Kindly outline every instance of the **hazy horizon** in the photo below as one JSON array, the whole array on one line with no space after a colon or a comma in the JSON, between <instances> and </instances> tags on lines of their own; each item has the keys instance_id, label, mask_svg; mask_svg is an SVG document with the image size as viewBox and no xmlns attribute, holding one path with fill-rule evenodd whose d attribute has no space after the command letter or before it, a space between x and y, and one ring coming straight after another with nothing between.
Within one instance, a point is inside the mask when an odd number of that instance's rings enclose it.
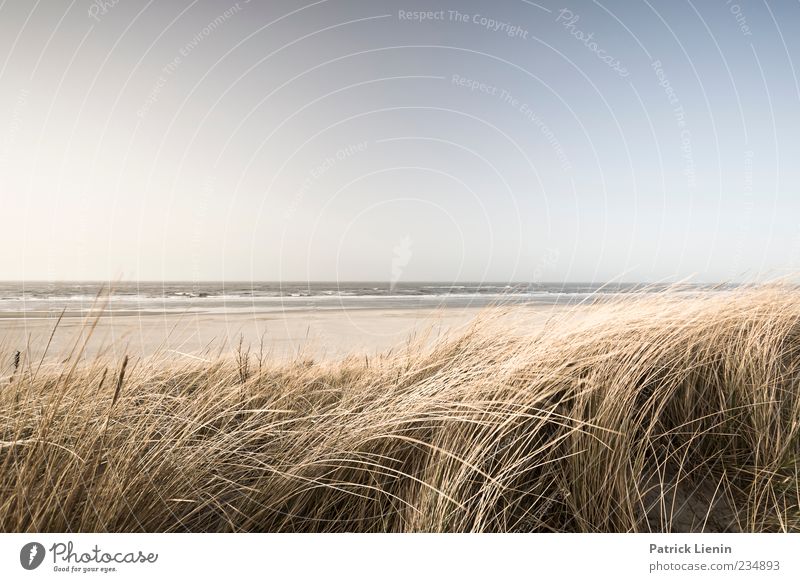
<instances>
[{"instance_id":1,"label":"hazy horizon","mask_svg":"<svg viewBox=\"0 0 800 582\"><path fill-rule=\"evenodd\" d=\"M5 218L0 234L0 281L307 281L724 282L765 280L800 273L800 170L796 164L800 131L800 90L794 62L799 50L800 4L695 3L686 1L460 2L318 0L305 3L189 0L169 3L77 0L68 5L7 0L0 8L0 204Z\"/></svg>"},{"instance_id":2,"label":"hazy horizon","mask_svg":"<svg viewBox=\"0 0 800 582\"><path fill-rule=\"evenodd\" d=\"M57 285L62 284L122 284L126 285L145 284L308 284L393 284L391 279L287 279L280 280L260 279L126 279L119 280L105 279L30 279L0 279L0 284L28 283ZM647 280L616 280L602 281L580 280L548 280L536 281L514 280L446 280L426 279L408 280L395 283L403 285L426 284L434 284L461 285L465 284L488 285L529 285L533 284L544 285L578 285L582 284L601 285L679 285L683 284L704 286L715 285L735 285L742 286L783 281L793 281L795 277L786 276L779 278L765 280L739 281L699 281L689 278L682 280L665 281Z\"/></svg>"}]
</instances>

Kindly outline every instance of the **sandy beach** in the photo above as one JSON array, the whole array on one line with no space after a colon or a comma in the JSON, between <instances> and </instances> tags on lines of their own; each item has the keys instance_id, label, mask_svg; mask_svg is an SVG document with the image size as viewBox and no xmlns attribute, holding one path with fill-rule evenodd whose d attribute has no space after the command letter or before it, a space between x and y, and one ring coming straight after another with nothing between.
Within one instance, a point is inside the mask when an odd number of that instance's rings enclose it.
<instances>
[{"instance_id":1,"label":"sandy beach","mask_svg":"<svg viewBox=\"0 0 800 582\"><path fill-rule=\"evenodd\" d=\"M39 359L52 336L46 359L50 361L64 360L76 345L80 346L87 330L96 319L96 325L86 345L85 356L89 358L101 353L145 357L157 354L178 358L204 358L232 352L241 342L255 351L260 350L263 337L263 350L275 359L291 359L302 353L316 359L340 358L346 355L372 355L393 349L417 337L431 342L448 334L456 333L488 309L479 307L436 308L295 310L283 312L234 309L223 313L198 312L176 313L172 311L112 312L96 317L68 311L58 322L59 312L0 313L0 347L5 352L27 352L33 361ZM535 329L565 307L546 305L528 305L507 308L504 317L520 321L514 329Z\"/></svg>"},{"instance_id":2,"label":"sandy beach","mask_svg":"<svg viewBox=\"0 0 800 582\"><path fill-rule=\"evenodd\" d=\"M411 532L754 532L799 531L796 426L800 404L795 384L798 372L797 324L800 307L794 288L766 288L702 294L645 294L627 301L600 301L590 306L516 305L484 313L476 308L289 311L124 315L114 311L97 319L85 352L70 353L86 323L74 311L58 325L46 364L37 365L55 322L51 317L3 318L3 384L0 399L7 416L5 447L14 452L1 479L5 490L43 501L33 505L7 503L0 512L0 529L7 531L119 531ZM402 344L413 334L422 339L406 349ZM262 358L257 341L262 333L266 343Z\"/></svg>"}]
</instances>

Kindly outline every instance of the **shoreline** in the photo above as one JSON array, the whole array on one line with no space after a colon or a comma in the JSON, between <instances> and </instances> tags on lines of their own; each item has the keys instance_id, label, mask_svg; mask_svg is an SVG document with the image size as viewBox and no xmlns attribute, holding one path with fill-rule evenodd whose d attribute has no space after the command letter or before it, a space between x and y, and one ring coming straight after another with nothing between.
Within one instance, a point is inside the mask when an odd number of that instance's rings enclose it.
<instances>
[{"instance_id":1,"label":"shoreline","mask_svg":"<svg viewBox=\"0 0 800 582\"><path fill-rule=\"evenodd\" d=\"M32 522L20 499L37 499L36 525L45 531L112 531L411 532L757 532L800 531L796 428L800 399L795 380L800 372L800 299L794 289L769 288L686 300L669 295L562 312L551 309L508 309L475 319L480 310L392 311L287 316L267 326L271 350L261 351L257 342L236 342L242 323L212 316L186 318L190 326L171 330L162 318L121 319L108 326L98 323L91 341L109 339L106 350L79 349L41 367L34 351L16 355L2 335L5 389L0 396L14 425L3 441L16 455L0 478L9 491L20 493L0 519L4 531L26 531ZM158 348L154 359L137 359L135 347L163 337L165 332L190 335ZM213 331L226 330L228 341L191 353ZM73 338L86 327L74 317L54 336ZM401 347L382 352L376 346L399 342ZM136 335L125 345L121 327ZM380 355L366 357L359 344ZM232 511L219 512L222 499ZM328 351L313 352L316 341Z\"/></svg>"}]
</instances>

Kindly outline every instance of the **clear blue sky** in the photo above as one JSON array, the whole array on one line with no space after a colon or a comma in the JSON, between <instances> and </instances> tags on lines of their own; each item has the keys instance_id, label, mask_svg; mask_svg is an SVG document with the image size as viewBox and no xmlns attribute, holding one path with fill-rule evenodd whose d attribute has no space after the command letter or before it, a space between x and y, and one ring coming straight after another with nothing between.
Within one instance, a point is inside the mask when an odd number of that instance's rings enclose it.
<instances>
[{"instance_id":1,"label":"clear blue sky","mask_svg":"<svg viewBox=\"0 0 800 582\"><path fill-rule=\"evenodd\" d=\"M800 268L800 88L800 2L659 1L537 2L239 1L112 2L77 0L71 3L7 0L0 9L0 246L0 279L179 279L390 280L394 268L406 280L656 281L689 278L699 281L749 280L792 273Z\"/></svg>"}]
</instances>

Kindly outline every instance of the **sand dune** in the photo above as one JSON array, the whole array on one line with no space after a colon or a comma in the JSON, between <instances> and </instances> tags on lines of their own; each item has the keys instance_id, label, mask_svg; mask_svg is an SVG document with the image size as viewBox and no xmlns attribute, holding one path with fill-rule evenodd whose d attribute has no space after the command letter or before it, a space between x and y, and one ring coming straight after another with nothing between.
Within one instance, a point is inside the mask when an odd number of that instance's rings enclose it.
<instances>
[{"instance_id":1,"label":"sand dune","mask_svg":"<svg viewBox=\"0 0 800 582\"><path fill-rule=\"evenodd\" d=\"M510 311L486 312L466 327L434 341L422 339L382 355L329 359L306 353L290 361L274 359L251 349L205 362L161 352L150 358L126 357L119 351L84 362L80 346L67 362L40 369L39 358L4 353L0 455L0 529L6 531L182 531L382 532L541 531L578 532L678 531L800 531L800 387L800 298L794 289L773 287L685 297L666 293L616 301L575 312L568 310L530 325Z\"/></svg>"}]
</instances>

